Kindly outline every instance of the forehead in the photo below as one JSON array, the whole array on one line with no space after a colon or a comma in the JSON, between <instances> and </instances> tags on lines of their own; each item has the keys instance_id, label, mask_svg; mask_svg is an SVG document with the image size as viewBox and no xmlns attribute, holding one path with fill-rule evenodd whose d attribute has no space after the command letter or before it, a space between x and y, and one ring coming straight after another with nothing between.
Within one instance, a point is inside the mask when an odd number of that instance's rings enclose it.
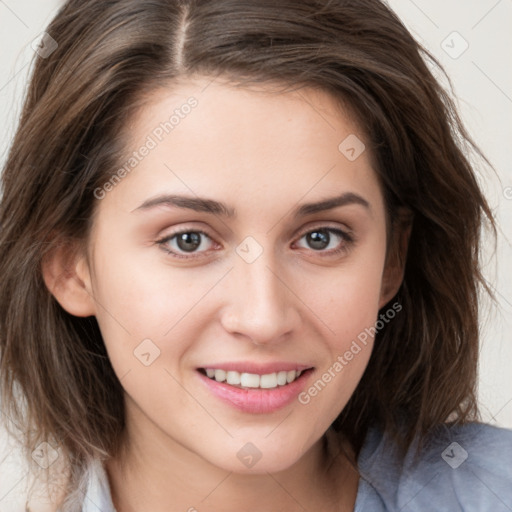
<instances>
[{"instance_id":1,"label":"forehead","mask_svg":"<svg viewBox=\"0 0 512 512\"><path fill-rule=\"evenodd\" d=\"M307 147L317 146L324 140L327 145L332 142L331 138L326 139L326 135L358 134L361 139L365 137L347 103L322 89L305 86L285 90L285 86L271 83L238 86L225 80L196 77L184 83L174 84L169 88L159 88L145 95L142 106L133 118L129 128L124 135L133 142L135 137L150 133L158 128L157 124L171 120L173 139L188 128L186 135L190 141L203 145L212 139L226 137L226 142L235 145L265 142L265 146L272 150L284 146L295 147L306 139L310 142ZM187 106L191 99L196 103L192 109ZM192 138L195 132L197 139Z\"/></svg>"},{"instance_id":2,"label":"forehead","mask_svg":"<svg viewBox=\"0 0 512 512\"><path fill-rule=\"evenodd\" d=\"M256 87L237 87L232 84L204 78L197 78L166 89L157 89L145 98L145 103L131 120L123 135L127 141L126 161L143 146L152 146L116 188L115 193L124 195L133 204L134 199L177 188L186 193L206 196L216 193L223 195L229 194L234 200L244 194L244 202L265 198L265 202L294 200L306 195L311 199L333 194L333 187L340 191L365 192L371 195L379 194L378 183L370 162L370 155L365 146L365 138L354 118L333 96L323 90L306 87L285 92L260 84Z\"/></svg>"}]
</instances>

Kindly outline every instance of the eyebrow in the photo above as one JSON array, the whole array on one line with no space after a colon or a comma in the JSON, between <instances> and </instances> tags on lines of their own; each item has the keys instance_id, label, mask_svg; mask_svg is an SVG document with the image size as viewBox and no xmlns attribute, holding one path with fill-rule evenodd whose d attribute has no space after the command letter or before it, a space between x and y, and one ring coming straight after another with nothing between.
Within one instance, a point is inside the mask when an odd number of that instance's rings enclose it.
<instances>
[{"instance_id":1,"label":"eyebrow","mask_svg":"<svg viewBox=\"0 0 512 512\"><path fill-rule=\"evenodd\" d=\"M158 206L175 207L222 216L228 218L232 218L236 216L236 210L219 201L206 198L164 194L151 198L143 202L139 207L135 208L132 212L149 210ZM369 202L361 196L352 192L347 192L337 196L322 200L318 202L305 203L294 209L292 215L296 218L348 205L359 205L370 211L372 210Z\"/></svg>"},{"instance_id":2,"label":"eyebrow","mask_svg":"<svg viewBox=\"0 0 512 512\"><path fill-rule=\"evenodd\" d=\"M360 195L351 192L347 192L335 197L326 199L318 202L308 203L302 205L294 211L293 216L296 217L308 215L332 209L338 207L349 205L359 205L370 211L371 211L370 203Z\"/></svg>"},{"instance_id":3,"label":"eyebrow","mask_svg":"<svg viewBox=\"0 0 512 512\"><path fill-rule=\"evenodd\" d=\"M228 207L223 203L213 200L205 198L174 195L161 195L145 201L132 212L135 212L141 210L148 210L158 206L176 207L180 208L193 210L199 212L204 212L227 217L234 217L236 214L234 209Z\"/></svg>"}]
</instances>

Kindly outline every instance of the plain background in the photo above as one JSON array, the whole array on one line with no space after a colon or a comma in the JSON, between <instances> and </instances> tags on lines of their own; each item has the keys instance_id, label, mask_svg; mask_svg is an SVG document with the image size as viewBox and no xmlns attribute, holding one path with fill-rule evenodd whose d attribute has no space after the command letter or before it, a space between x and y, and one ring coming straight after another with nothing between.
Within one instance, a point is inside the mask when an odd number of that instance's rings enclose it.
<instances>
[{"instance_id":1,"label":"plain background","mask_svg":"<svg viewBox=\"0 0 512 512\"><path fill-rule=\"evenodd\" d=\"M482 322L482 335L479 394L484 421L504 427L512 428L512 343L510 334L512 327L512 249L512 170L510 157L512 108L512 74L510 65L512 42L512 0L390 0L390 4L412 33L443 65L452 81L462 117L471 135L487 156L497 173L479 164L480 179L498 220L499 234L497 257L493 258L489 255L486 273L499 298L498 308L483 307L488 313ZM19 114L30 65L34 55L31 45L40 35L62 2L55 0L0 0L0 166L4 164Z\"/></svg>"}]
</instances>

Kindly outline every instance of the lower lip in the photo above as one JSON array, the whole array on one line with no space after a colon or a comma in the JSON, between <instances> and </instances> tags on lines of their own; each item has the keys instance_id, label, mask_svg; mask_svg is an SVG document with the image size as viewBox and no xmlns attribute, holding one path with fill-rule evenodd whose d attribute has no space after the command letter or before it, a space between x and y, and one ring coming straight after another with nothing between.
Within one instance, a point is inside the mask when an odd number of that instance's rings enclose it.
<instances>
[{"instance_id":1,"label":"lower lip","mask_svg":"<svg viewBox=\"0 0 512 512\"><path fill-rule=\"evenodd\" d=\"M269 389L253 388L244 389L235 387L223 382L218 382L197 371L198 375L211 392L223 401L243 412L254 413L270 413L278 410L290 404L304 388L307 380L313 369L309 369L304 371L297 379L287 385Z\"/></svg>"}]
</instances>

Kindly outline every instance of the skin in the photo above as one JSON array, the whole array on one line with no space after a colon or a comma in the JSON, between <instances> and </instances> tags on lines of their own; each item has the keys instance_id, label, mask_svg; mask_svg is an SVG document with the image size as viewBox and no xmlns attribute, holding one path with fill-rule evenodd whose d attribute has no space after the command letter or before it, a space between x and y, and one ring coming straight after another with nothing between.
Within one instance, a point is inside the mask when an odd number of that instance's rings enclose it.
<instances>
[{"instance_id":1,"label":"skin","mask_svg":"<svg viewBox=\"0 0 512 512\"><path fill-rule=\"evenodd\" d=\"M359 334L376 323L379 309L389 302L401 283L403 269L386 258L386 220L383 196L367 150L351 162L337 147L350 133L365 141L363 132L327 93L310 88L278 94L264 89L238 89L225 82L196 77L172 89L155 91L128 129L127 154L140 147L155 127L192 95L199 103L128 175L99 201L86 255L58 252L44 271L47 284L66 311L79 316L96 315L114 369L125 391L127 426L124 442L125 454L106 463L115 507L120 511L255 510L353 510L359 477L339 449L342 445L350 456L351 448L340 438L327 445L325 433L351 397L368 363L373 339L306 405L297 401L268 415L242 412L220 401L201 382L195 368L222 361L291 361L315 367L306 390L346 352ZM164 205L140 210L140 204L163 193L204 197L225 203L237 213L233 218ZM347 192L363 197L369 207L354 203L296 218L291 214L297 206L326 199ZM197 253L181 251L176 241L157 242L179 230L207 232ZM341 229L352 239L331 233L328 248L319 250L306 235L321 228ZM147 338L161 351L159 356L147 367L134 356L134 350ZM256 241L263 253L250 264L234 251L248 235ZM244 466L236 455L250 441L263 456L251 469ZM167 253L164 247L192 258L182 260Z\"/></svg>"}]
</instances>

